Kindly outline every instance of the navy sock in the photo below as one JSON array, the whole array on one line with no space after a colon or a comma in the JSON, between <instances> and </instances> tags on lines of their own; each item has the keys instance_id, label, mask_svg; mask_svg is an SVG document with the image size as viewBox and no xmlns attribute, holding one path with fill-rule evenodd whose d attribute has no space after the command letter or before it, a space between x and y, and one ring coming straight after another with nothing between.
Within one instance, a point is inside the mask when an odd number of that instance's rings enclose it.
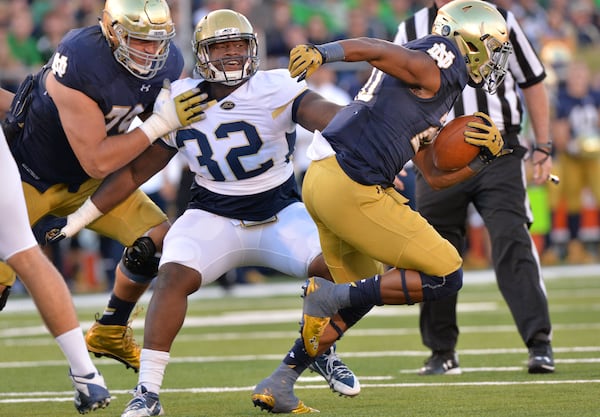
<instances>
[{"instance_id":1,"label":"navy sock","mask_svg":"<svg viewBox=\"0 0 600 417\"><path fill-rule=\"evenodd\" d=\"M357 281L350 285L350 303L351 307L364 307L376 305L383 305L381 294L381 278L379 275L375 275L374 277Z\"/></svg>"},{"instance_id":2,"label":"navy sock","mask_svg":"<svg viewBox=\"0 0 600 417\"><path fill-rule=\"evenodd\" d=\"M136 304L135 302L128 302L120 299L112 293L108 304L103 313L102 317L98 320L100 324L109 325L126 325L133 310Z\"/></svg>"},{"instance_id":3,"label":"navy sock","mask_svg":"<svg viewBox=\"0 0 600 417\"><path fill-rule=\"evenodd\" d=\"M315 360L309 356L304 347L304 342L303 344L302 338L297 338L295 343L291 350L288 352L283 361L288 367L295 370L299 375Z\"/></svg>"}]
</instances>

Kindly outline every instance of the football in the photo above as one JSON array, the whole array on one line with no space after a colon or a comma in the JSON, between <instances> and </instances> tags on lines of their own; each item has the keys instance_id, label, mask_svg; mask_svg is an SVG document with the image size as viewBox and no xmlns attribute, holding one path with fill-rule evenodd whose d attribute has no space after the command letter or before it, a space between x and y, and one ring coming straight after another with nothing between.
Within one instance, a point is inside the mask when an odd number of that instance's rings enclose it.
<instances>
[{"instance_id":1,"label":"football","mask_svg":"<svg viewBox=\"0 0 600 417\"><path fill-rule=\"evenodd\" d=\"M433 142L433 160L434 164L439 170L448 171L453 171L464 167L468 164L480 153L480 147L465 142L464 137L464 131L478 131L467 126L468 123L474 121L485 124L485 121L480 117L472 115L463 115L452 120L442 127L437 136Z\"/></svg>"}]
</instances>

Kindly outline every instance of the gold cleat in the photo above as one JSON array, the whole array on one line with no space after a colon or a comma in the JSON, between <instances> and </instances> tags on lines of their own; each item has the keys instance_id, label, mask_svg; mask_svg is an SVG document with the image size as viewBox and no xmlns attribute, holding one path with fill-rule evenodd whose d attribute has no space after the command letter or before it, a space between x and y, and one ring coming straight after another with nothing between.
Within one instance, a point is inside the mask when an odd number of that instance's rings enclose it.
<instances>
[{"instance_id":1,"label":"gold cleat","mask_svg":"<svg viewBox=\"0 0 600 417\"><path fill-rule=\"evenodd\" d=\"M124 326L120 325L104 325L96 321L85 335L85 339L88 351L92 353L97 357L106 356L122 362L127 368L131 368L137 373L140 366L140 358L141 348L136 342L133 337L133 329L128 325Z\"/></svg>"},{"instance_id":2,"label":"gold cleat","mask_svg":"<svg viewBox=\"0 0 600 417\"><path fill-rule=\"evenodd\" d=\"M295 408L289 411L274 411L275 405L275 399L273 395L267 392L262 394L252 394L252 400L254 405L260 407L261 410L266 410L272 413L304 414L313 413L318 413L321 411L307 406L300 400Z\"/></svg>"}]
</instances>

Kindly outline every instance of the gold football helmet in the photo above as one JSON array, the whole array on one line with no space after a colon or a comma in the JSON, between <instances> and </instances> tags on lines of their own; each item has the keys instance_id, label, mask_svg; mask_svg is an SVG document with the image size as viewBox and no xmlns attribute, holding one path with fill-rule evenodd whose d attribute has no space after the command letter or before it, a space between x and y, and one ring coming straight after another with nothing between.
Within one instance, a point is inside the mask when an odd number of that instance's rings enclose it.
<instances>
[{"instance_id":1,"label":"gold football helmet","mask_svg":"<svg viewBox=\"0 0 600 417\"><path fill-rule=\"evenodd\" d=\"M239 13L228 9L219 9L211 12L199 21L196 27L192 44L196 59L196 71L201 77L210 82L216 82L231 86L236 85L254 75L258 69L259 64L257 40L252 26L246 17ZM211 60L210 46L222 42L236 41L237 40L246 40L248 44L247 53L241 57L244 63L242 69L235 71L223 71L223 60Z\"/></svg>"},{"instance_id":2,"label":"gold football helmet","mask_svg":"<svg viewBox=\"0 0 600 417\"><path fill-rule=\"evenodd\" d=\"M175 31L168 4L165 0L106 0L100 23L104 35L112 49L116 60L135 76L142 79L152 78L164 65L168 57L170 42L175 35ZM158 42L159 46L156 53L149 53L133 48L130 44L131 38Z\"/></svg>"},{"instance_id":3,"label":"gold football helmet","mask_svg":"<svg viewBox=\"0 0 600 417\"><path fill-rule=\"evenodd\" d=\"M506 21L495 7L481 0L455 0L441 7L433 23L432 33L453 39L463 55L467 65L470 78L470 86L481 86L492 95L505 76L509 56L512 51Z\"/></svg>"}]
</instances>

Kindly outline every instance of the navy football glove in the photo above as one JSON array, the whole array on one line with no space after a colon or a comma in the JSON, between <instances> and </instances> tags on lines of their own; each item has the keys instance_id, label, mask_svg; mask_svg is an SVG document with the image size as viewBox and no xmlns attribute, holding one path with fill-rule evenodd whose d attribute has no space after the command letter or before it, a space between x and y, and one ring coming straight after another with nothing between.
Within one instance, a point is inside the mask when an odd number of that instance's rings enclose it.
<instances>
[{"instance_id":1,"label":"navy football glove","mask_svg":"<svg viewBox=\"0 0 600 417\"><path fill-rule=\"evenodd\" d=\"M38 243L43 246L49 243L55 243L61 241L68 236L63 232L63 228L67 225L67 217L46 216L39 221L32 229Z\"/></svg>"}]
</instances>

